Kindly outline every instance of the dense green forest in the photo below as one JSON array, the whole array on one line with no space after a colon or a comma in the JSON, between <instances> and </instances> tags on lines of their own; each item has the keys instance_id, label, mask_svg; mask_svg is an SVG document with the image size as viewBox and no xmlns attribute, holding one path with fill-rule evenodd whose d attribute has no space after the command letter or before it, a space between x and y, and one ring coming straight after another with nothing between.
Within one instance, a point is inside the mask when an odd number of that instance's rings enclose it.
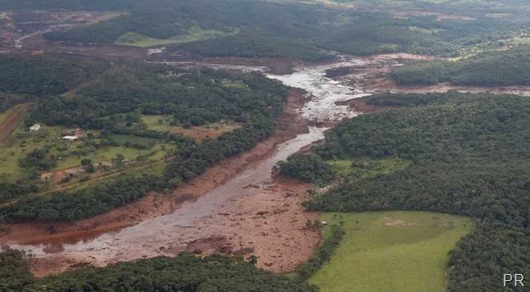
<instances>
[{"instance_id":1,"label":"dense green forest","mask_svg":"<svg viewBox=\"0 0 530 292\"><path fill-rule=\"evenodd\" d=\"M0 55L0 91L15 93L27 94L36 96L60 94L73 89L85 82L94 78L108 67L106 63L99 61L90 60L81 58L73 58L66 56L54 56L54 55L34 57L21 55Z\"/></svg>"},{"instance_id":2,"label":"dense green forest","mask_svg":"<svg viewBox=\"0 0 530 292\"><path fill-rule=\"evenodd\" d=\"M530 76L528 73L530 69L530 47L521 47L505 51L498 51L483 53L467 58L454 61L425 61L410 63L403 67L396 69L392 72L391 76L399 85L432 85L444 82L448 82L455 85L499 86L523 85L524 86L530 85Z\"/></svg>"},{"instance_id":3,"label":"dense green forest","mask_svg":"<svg viewBox=\"0 0 530 292\"><path fill-rule=\"evenodd\" d=\"M47 196L28 196L0 209L0 220L15 221L46 221L50 222L75 220L103 213L136 200L151 191L163 192L193 178L221 159L235 155L252 148L256 143L272 134L275 129L275 120L280 114L287 95L287 89L277 81L270 80L260 73L230 73L208 69L198 70L183 70L167 66L132 63L103 64L104 71L80 84L65 95L51 95L65 90L50 90L47 97L38 99L26 123L30 125L36 122L51 126L78 127L100 131L100 138L105 138L108 133L147 138L166 142L176 146L172 159L167 161L164 173L160 175L120 175L117 179L80 189L55 192ZM141 122L141 115L163 115L172 117L172 123L185 128L228 120L240 123L242 127L201 143L175 133L161 132L147 129ZM38 172L55 167L58 158L49 154L49 148L39 148L28 153L19 163L28 174L37 171L37 175L15 183L3 182L0 199L4 201L38 191L36 183L39 177ZM10 92L29 92L29 88L39 87L46 82L46 70L50 64L38 58L32 58L31 77L44 82L24 83ZM22 75L29 69L23 58L18 67L15 61L8 63L13 75ZM64 72L58 68L55 74L66 74L71 71ZM103 147L103 141L89 147ZM146 147L138 144L128 144L132 147ZM115 143L107 139L105 143ZM78 68L73 63L71 68Z\"/></svg>"},{"instance_id":4,"label":"dense green forest","mask_svg":"<svg viewBox=\"0 0 530 292\"><path fill-rule=\"evenodd\" d=\"M258 31L245 31L234 36L193 42L181 45L182 48L191 52L200 54L204 56L236 56L252 58L267 57L284 57L304 60L307 61L318 61L332 58L332 56L324 53L319 52L318 48L314 45L308 42L283 37L275 36L271 34Z\"/></svg>"},{"instance_id":5,"label":"dense green forest","mask_svg":"<svg viewBox=\"0 0 530 292\"><path fill-rule=\"evenodd\" d=\"M4 0L0 2L0 9L11 9L15 10L26 9L53 9L90 10L100 11L111 10L120 10L132 8L142 0L114 0L110 1L106 0Z\"/></svg>"},{"instance_id":6,"label":"dense green forest","mask_svg":"<svg viewBox=\"0 0 530 292\"><path fill-rule=\"evenodd\" d=\"M190 126L202 125L209 122L217 122L221 120L233 120L239 122L246 122L250 116L263 115L269 117L281 108L282 96L285 92L283 86L256 73L244 74L229 74L212 70L188 71L167 66L149 65L133 63L115 65L88 84L77 89L75 96L59 96L45 99L37 105L31 119L39 120L51 125L75 125L92 128L109 128L116 124L116 115L137 112L150 115L172 114L177 123ZM223 81L241 82L247 87L237 88L223 85Z\"/></svg>"},{"instance_id":7,"label":"dense green forest","mask_svg":"<svg viewBox=\"0 0 530 292\"><path fill-rule=\"evenodd\" d=\"M394 17L390 12L383 9L338 9L318 4L283 2L226 0L222 1L207 0L183 1L160 0L156 1L137 0L127 3L118 1L109 3L80 1L72 3L57 2L50 5L51 7L71 9L75 7L97 10L124 10L131 13L97 24L66 31L51 32L46 34L48 39L98 43L113 43L127 33L134 33L153 38L162 39L189 34L192 28L218 31L228 33L238 29L242 31L241 35L229 36L215 40L200 40L191 44L181 45L184 49L209 56L224 56L228 55L249 57L262 56L274 56L291 57L298 54L301 59L312 60L323 57L320 49L336 50L345 53L361 55L392 52L407 52L448 56L458 55L461 49L480 47L493 48L500 47L498 40L506 39L517 33L528 24L528 19L519 15L516 9L511 9L515 14L510 18L499 19L478 15L467 19L451 18L440 20L434 15L409 15L405 18ZM19 4L14 3L4 4L4 8L15 7L21 8L39 7L39 3L32 5L23 2Z\"/></svg>"},{"instance_id":8,"label":"dense green forest","mask_svg":"<svg viewBox=\"0 0 530 292\"><path fill-rule=\"evenodd\" d=\"M161 257L139 261L132 263L121 263L103 268L87 268L35 280L28 270L28 260L22 253L15 251L0 253L0 290L5 291L183 291L196 292L213 291L239 292L254 291L259 292L278 291L293 292L298 291L302 292L318 291L316 288L305 283L269 273L256 268L251 264L239 259L220 256L211 256L203 258L199 258L189 254L183 254L175 258Z\"/></svg>"},{"instance_id":9,"label":"dense green forest","mask_svg":"<svg viewBox=\"0 0 530 292\"><path fill-rule=\"evenodd\" d=\"M386 95L371 99L371 104L401 106L402 110L363 116L343 122L327 134L325 144L314 149L325 160L365 157L375 158L394 157L405 158L413 163L407 168L388 175L361 178L357 176L345 177L339 186L309 202L309 210L348 212L378 210L427 210L469 216L477 218L477 226L475 232L463 239L451 253L448 272L448 291L499 291L502 284L497 275L515 270L528 274L530 270L530 215L528 207L530 203L530 154L528 147L530 140L530 99L519 96L494 96L486 94L469 95L456 93L423 95Z\"/></svg>"},{"instance_id":10,"label":"dense green forest","mask_svg":"<svg viewBox=\"0 0 530 292\"><path fill-rule=\"evenodd\" d=\"M289 157L286 161L282 161L278 163L280 174L286 176L302 180L308 182L328 182L334 179L336 173L331 167L331 166L324 161L318 156L312 155L299 154Z\"/></svg>"}]
</instances>

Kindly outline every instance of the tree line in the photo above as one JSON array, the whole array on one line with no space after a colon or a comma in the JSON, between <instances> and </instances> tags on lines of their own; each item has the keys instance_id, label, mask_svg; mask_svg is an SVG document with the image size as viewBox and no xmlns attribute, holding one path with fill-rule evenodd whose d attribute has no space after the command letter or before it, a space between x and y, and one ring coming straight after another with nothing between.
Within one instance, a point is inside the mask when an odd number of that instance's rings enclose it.
<instances>
[{"instance_id":1,"label":"tree line","mask_svg":"<svg viewBox=\"0 0 530 292\"><path fill-rule=\"evenodd\" d=\"M530 69L530 51L527 46L520 48L516 48L506 51L482 53L472 57L456 61L428 61L414 62L393 71L390 76L400 85L434 85L439 83L448 82L454 85L497 86L525 86L530 85L530 77L527 73Z\"/></svg>"},{"instance_id":2,"label":"tree line","mask_svg":"<svg viewBox=\"0 0 530 292\"><path fill-rule=\"evenodd\" d=\"M497 275L516 270L526 273L530 272L530 217L529 208L530 202L530 153L528 147L530 133L527 126L530 122L530 102L525 96L494 96L486 94L460 94L454 93L419 95L413 94L394 95L388 94L378 101L376 96L371 102L383 105L401 106L401 110L357 117L343 122L327 134L325 143L313 150L324 159L346 159L350 157L401 157L413 162L408 168L386 175L363 178L353 176L344 178L337 187L307 203L309 210L342 212L393 210L417 210L441 212L477 218L475 230L460 241L450 255L448 270L448 291L498 291L503 289ZM512 291L524 291L513 287Z\"/></svg>"},{"instance_id":3,"label":"tree line","mask_svg":"<svg viewBox=\"0 0 530 292\"><path fill-rule=\"evenodd\" d=\"M186 1L159 0L155 5L151 1L139 0L122 6L131 14L121 16L108 21L89 26L66 31L51 32L46 34L48 39L92 43L113 43L129 31L151 37L164 39L176 36L187 35L191 27L231 32L237 29L243 31L240 35L222 37L215 40L204 40L181 45L177 45L191 52L208 56L279 57L297 57L304 60L312 61L328 57L320 49L334 50L349 54L362 55L395 52L406 52L444 56L455 56L460 54L461 49L470 49L478 46L482 48L498 48L503 46L498 42L508 38L529 23L526 18L516 13L513 18L498 20L478 15L474 18L465 20L455 19L438 20L436 16L418 16L410 15L405 19L399 19L381 9L376 11L372 8L348 10L322 6L318 4L241 1L230 0L221 2L212 0ZM114 3L108 7L113 8L118 4Z\"/></svg>"},{"instance_id":4,"label":"tree line","mask_svg":"<svg viewBox=\"0 0 530 292\"><path fill-rule=\"evenodd\" d=\"M85 83L79 85L68 95L53 95L40 98L36 103L27 122L31 124L37 122L53 126L78 127L101 131L101 144L113 144L112 140L106 139L109 133L129 135L159 139L174 144L177 148L174 159L167 161L164 175L121 176L117 179L108 181L82 189L55 192L45 197L34 196L30 194L38 191L36 182L38 176L25 180L22 184L4 183L6 188L0 191L2 202L18 197L26 197L10 205L0 208L0 219L6 221L40 221L51 222L76 220L101 214L134 201L153 191L163 192L192 179L223 158L230 157L250 149L274 132L276 120L282 112L282 107L287 98L287 89L280 82L269 79L260 73L232 73L207 69L197 70L183 70L167 66L120 62L106 65L107 69ZM187 127L226 120L240 122L243 126L216 139L212 139L199 143L181 135L132 127L140 121L141 114L172 115L175 124ZM29 153L19 161L28 174L33 170L41 171L56 167L56 159L45 147ZM238 81L246 85L240 88L225 86L226 82ZM43 70L49 67L36 62L32 70ZM18 71L24 71L23 67L17 67Z\"/></svg>"},{"instance_id":5,"label":"tree line","mask_svg":"<svg viewBox=\"0 0 530 292\"><path fill-rule=\"evenodd\" d=\"M190 254L183 254L175 258L161 257L140 260L135 262L114 264L103 268L90 267L38 279L33 277L29 271L29 258L24 254L18 251L12 250L0 253L0 290L5 291L146 291L185 291L192 292L211 291L226 292L247 291L266 292L270 291L303 292L317 291L316 287L303 282L267 272L257 268L240 258L235 258L216 255L200 258Z\"/></svg>"}]
</instances>

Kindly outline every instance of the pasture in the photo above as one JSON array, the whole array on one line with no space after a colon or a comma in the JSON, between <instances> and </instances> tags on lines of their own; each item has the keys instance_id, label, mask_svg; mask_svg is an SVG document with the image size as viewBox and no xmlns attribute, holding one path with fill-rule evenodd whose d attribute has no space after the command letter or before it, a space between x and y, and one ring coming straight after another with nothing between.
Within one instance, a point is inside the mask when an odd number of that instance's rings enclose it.
<instances>
[{"instance_id":1,"label":"pasture","mask_svg":"<svg viewBox=\"0 0 530 292\"><path fill-rule=\"evenodd\" d=\"M177 148L174 144L143 137L111 134L107 137L100 137L98 131L91 131L91 136L74 142L68 142L59 137L71 134L71 129L55 126L56 127L43 126L38 132L31 133L24 127L20 127L14 132L12 137L0 149L0 177L9 181L15 181L23 177L23 173L28 172L20 166L19 162L35 149L48 149L48 155L55 157L56 165L48 171L62 170L80 166L83 159L90 159L96 166L100 163L109 165L120 153L129 164L139 161L148 162L159 161ZM113 141L118 145L108 145L102 140ZM141 149L133 147L136 143L146 149Z\"/></svg>"},{"instance_id":2,"label":"pasture","mask_svg":"<svg viewBox=\"0 0 530 292\"><path fill-rule=\"evenodd\" d=\"M387 292L408 292L443 291L445 284L445 271L447 267L448 252L453 249L458 241L472 230L473 222L468 218L437 213L427 212L393 211L383 212L339 213L323 213L321 219L332 224L338 224L342 220L345 233L342 241L329 262L310 278L309 282L318 286L324 292L338 292L342 291L371 292L376 291ZM325 236L329 236L329 227L323 231Z\"/></svg>"},{"instance_id":3,"label":"pasture","mask_svg":"<svg viewBox=\"0 0 530 292\"><path fill-rule=\"evenodd\" d=\"M211 123L206 125L187 128L172 124L173 119L169 116L163 115L146 115L142 117L142 122L146 125L147 129L156 131L176 133L193 139L199 142L209 139L215 139L226 133L231 132L242 127L242 123L231 122L231 121L215 123Z\"/></svg>"},{"instance_id":4,"label":"pasture","mask_svg":"<svg viewBox=\"0 0 530 292\"><path fill-rule=\"evenodd\" d=\"M149 47L173 44L186 43L195 41L215 38L232 35L239 33L239 28L231 32L225 32L217 30L204 30L196 26L194 26L188 29L187 34L176 36L166 39L160 39L154 38L144 35L137 33L132 32L128 32L123 35L119 37L115 44L142 47Z\"/></svg>"},{"instance_id":5,"label":"pasture","mask_svg":"<svg viewBox=\"0 0 530 292\"><path fill-rule=\"evenodd\" d=\"M327 161L338 174L345 175L355 174L356 176L364 178L379 175L387 175L404 169L410 166L411 162L407 160L398 158L384 158L380 159L366 158L350 158L352 159L334 160Z\"/></svg>"}]
</instances>

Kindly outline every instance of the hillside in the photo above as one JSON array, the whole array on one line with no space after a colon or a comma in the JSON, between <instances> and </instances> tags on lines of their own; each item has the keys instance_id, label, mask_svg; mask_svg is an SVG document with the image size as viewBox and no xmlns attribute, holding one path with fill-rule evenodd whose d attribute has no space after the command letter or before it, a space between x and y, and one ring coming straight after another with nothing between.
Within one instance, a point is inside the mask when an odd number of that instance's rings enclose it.
<instances>
[{"instance_id":1,"label":"hillside","mask_svg":"<svg viewBox=\"0 0 530 292\"><path fill-rule=\"evenodd\" d=\"M307 284L298 282L257 269L251 264L238 259L219 256L214 256L199 258L189 254L184 254L174 258L168 258L162 257L139 261L135 263L123 263L103 268L95 268L91 267L72 272L64 273L58 276L52 276L40 279L33 278L27 269L27 259L23 254L13 251L0 253L0 278L1 282L0 289L7 291L148 291L261 291L309 292L317 289Z\"/></svg>"},{"instance_id":2,"label":"hillside","mask_svg":"<svg viewBox=\"0 0 530 292\"><path fill-rule=\"evenodd\" d=\"M530 77L527 73L530 69L530 51L528 46L524 46L505 51L486 52L467 58L454 61L425 61L408 64L402 68L395 69L390 76L400 85L432 85L440 83L448 82L454 85L497 86L526 86L530 85Z\"/></svg>"},{"instance_id":3,"label":"hillside","mask_svg":"<svg viewBox=\"0 0 530 292\"><path fill-rule=\"evenodd\" d=\"M250 149L258 142L272 133L286 97L286 87L257 73L232 73L210 70L184 70L161 65L148 65L137 63L107 63L67 57L56 63L56 57L31 58L8 56L4 58L4 66L12 73L0 76L7 92L31 94L41 92L49 96L31 99L34 103L24 125L19 126L3 148L2 189L0 193L0 217L8 221L65 221L81 219L103 213L141 198L151 191L163 191L190 180L218 161ZM217 128L220 134L200 141L182 135L185 129L201 129L206 127ZM45 126L36 132L30 132L28 127L36 123ZM13 76L23 76L27 82L14 83L10 81ZM50 81L59 78L69 82L59 86ZM54 68L55 76L47 73L50 67ZM163 166L153 172L151 165ZM74 137L72 142L66 141L64 137ZM147 118L156 122L147 124ZM91 69L97 65L98 71ZM21 98L17 102L27 101Z\"/></svg>"},{"instance_id":4,"label":"hillside","mask_svg":"<svg viewBox=\"0 0 530 292\"><path fill-rule=\"evenodd\" d=\"M392 210L412 210L433 211L468 216L479 219L476 230L459 243L450 254L448 273L448 291L499 291L500 287L496 275L513 269L525 272L530 272L529 246L530 240L528 206L530 202L528 155L527 146L529 142L530 102L527 98L516 96L491 96L486 94L470 95L453 93L448 94L414 95L387 95L381 100L374 96L371 103L381 105L400 105L405 108L401 110L358 117L341 123L328 134L324 145L316 147L314 151L324 160L347 160L364 157L365 164L357 165L362 168L370 168L373 162L385 158L399 158L411 161L410 166L385 174L360 176L355 173L343 177L340 184L325 194L317 196L308 205L310 210L341 212Z\"/></svg>"},{"instance_id":5,"label":"hillside","mask_svg":"<svg viewBox=\"0 0 530 292\"><path fill-rule=\"evenodd\" d=\"M251 57L270 56L293 57L310 61L327 58L319 49L334 50L347 54L364 55L379 53L405 52L446 56L459 55L461 50L470 50L476 47L487 48L503 47L495 41L517 34L528 21L512 6L505 7L515 17L498 19L484 15L477 15L454 17L443 17L446 5L420 7L418 13L393 13L392 5L380 4L377 9L361 5L355 9L344 9L326 5L288 2L248 1L227 0L222 2L209 0L191 1L178 1L160 0L155 3L151 1L138 0L131 2L114 1L110 3L81 1L72 3L57 0L51 7L71 9L75 7L91 10L117 10L129 12L118 17L92 25L64 31L59 30L45 34L48 39L89 43L113 43L144 46L162 44L175 45L191 52L211 56L238 56ZM39 7L39 3L4 4L4 7L32 8ZM266 44L267 49L259 52L260 44ZM219 46L218 50L211 45Z\"/></svg>"}]
</instances>

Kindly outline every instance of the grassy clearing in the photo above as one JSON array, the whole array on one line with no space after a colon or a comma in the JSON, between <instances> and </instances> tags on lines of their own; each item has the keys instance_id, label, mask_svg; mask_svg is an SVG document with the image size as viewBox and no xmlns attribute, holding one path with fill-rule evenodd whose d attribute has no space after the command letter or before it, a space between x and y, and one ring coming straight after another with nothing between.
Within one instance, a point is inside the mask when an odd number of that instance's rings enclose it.
<instances>
[{"instance_id":1,"label":"grassy clearing","mask_svg":"<svg viewBox=\"0 0 530 292\"><path fill-rule=\"evenodd\" d=\"M242 89L240 90L248 89L248 87L244 82L238 81L223 81L223 83L222 83L224 87L232 88L237 89Z\"/></svg>"},{"instance_id":2,"label":"grassy clearing","mask_svg":"<svg viewBox=\"0 0 530 292\"><path fill-rule=\"evenodd\" d=\"M58 139L65 128L57 127L42 127L39 132L33 133L28 132L26 128L21 127L13 133L13 138L10 140L0 148L0 174L6 181L13 181L21 177L25 171L19 166L19 160L25 157L31 151L45 147L45 146L58 147L62 146L65 142Z\"/></svg>"},{"instance_id":3,"label":"grassy clearing","mask_svg":"<svg viewBox=\"0 0 530 292\"><path fill-rule=\"evenodd\" d=\"M530 45L530 37L517 37L512 40L512 42L513 44L518 45Z\"/></svg>"},{"instance_id":4,"label":"grassy clearing","mask_svg":"<svg viewBox=\"0 0 530 292\"><path fill-rule=\"evenodd\" d=\"M149 138L136 136L124 135L113 134L109 136L109 140L110 139L121 145L128 144L126 143L131 143L143 145L147 146L151 144L156 142L156 139Z\"/></svg>"},{"instance_id":5,"label":"grassy clearing","mask_svg":"<svg viewBox=\"0 0 530 292\"><path fill-rule=\"evenodd\" d=\"M120 16L124 14L120 12L115 12L113 13L106 13L102 15L97 17L84 25L84 26L88 26L97 24L103 22L111 20Z\"/></svg>"},{"instance_id":6,"label":"grassy clearing","mask_svg":"<svg viewBox=\"0 0 530 292\"><path fill-rule=\"evenodd\" d=\"M4 121L14 110L14 108L11 108L3 112L0 112L0 126Z\"/></svg>"},{"instance_id":7,"label":"grassy clearing","mask_svg":"<svg viewBox=\"0 0 530 292\"><path fill-rule=\"evenodd\" d=\"M149 146L154 145L148 149L138 149L130 147L120 146L107 146L96 149L91 143L99 143L99 138L86 139L70 143L59 138L64 135L70 134L71 130L63 127L51 127L43 126L37 133L29 133L25 127L21 127L15 131L12 138L0 148L0 177L8 181L15 181L23 177L26 170L20 167L19 162L22 159L30 152L36 149L42 149L46 147L50 149L50 154L58 158L57 165L53 170L58 170L81 166L81 159L90 159L93 163L97 164L101 162L111 162L118 154L122 154L126 160L132 161L136 161L138 157L144 157L144 161L158 161L164 158L166 154L173 152L176 148L175 144L165 143L152 144L157 140L143 137L120 135L111 135L111 139L121 144L131 143ZM92 133L97 135L96 131Z\"/></svg>"},{"instance_id":8,"label":"grassy clearing","mask_svg":"<svg viewBox=\"0 0 530 292\"><path fill-rule=\"evenodd\" d=\"M164 45L171 44L175 44L192 42L200 40L216 38L226 36L234 35L238 34L240 30L236 29L231 32L225 32L217 30L204 30L196 26L194 26L187 30L187 34L183 35L176 36L166 39L158 39L154 38L144 35L132 32L129 32L119 37L115 44L142 47L148 47Z\"/></svg>"},{"instance_id":9,"label":"grassy clearing","mask_svg":"<svg viewBox=\"0 0 530 292\"><path fill-rule=\"evenodd\" d=\"M411 162L407 160L398 158L386 158L382 159L362 158L351 158L353 159L327 161L339 174L344 175L354 174L362 178L375 176L378 175L385 175L402 170L410 166Z\"/></svg>"},{"instance_id":10,"label":"grassy clearing","mask_svg":"<svg viewBox=\"0 0 530 292\"><path fill-rule=\"evenodd\" d=\"M135 161L138 156L148 156L150 161L155 161L163 159L165 154L171 150L175 150L175 146L168 144L158 144L153 147L146 150L124 147L107 147L101 150L89 153L86 155L74 156L70 156L58 161L55 170L63 169L80 166L80 161L83 159L89 159L96 164L100 162L111 162L118 154L122 154L126 160Z\"/></svg>"},{"instance_id":11,"label":"grassy clearing","mask_svg":"<svg viewBox=\"0 0 530 292\"><path fill-rule=\"evenodd\" d=\"M174 119L170 116L164 115L145 115L141 117L142 122L146 124L147 128L147 129L156 131L165 132L169 132L175 126L171 126L170 124L173 120Z\"/></svg>"},{"instance_id":12,"label":"grassy clearing","mask_svg":"<svg viewBox=\"0 0 530 292\"><path fill-rule=\"evenodd\" d=\"M337 213L322 213L322 220L328 221L330 225L339 223L343 219L345 234L341 243L330 261L326 264L308 281L320 287L322 292L331 291L335 292L346 291L371 292L375 291L404 292L443 291L445 284L445 272L448 259L448 253L462 237L470 232L473 227L473 222L469 218L429 212L387 211L389 212ZM324 236L329 236L329 228L324 231Z\"/></svg>"},{"instance_id":13,"label":"grassy clearing","mask_svg":"<svg viewBox=\"0 0 530 292\"><path fill-rule=\"evenodd\" d=\"M184 128L185 127L170 125L173 121L172 117L164 115L146 115L141 118L143 123L147 126L147 129L156 131L177 133L196 140L200 142L207 139L215 139L225 133L233 131L242 127L242 124L229 121L221 123L213 123L196 127L192 127L188 129ZM234 86L242 86L240 85L231 85Z\"/></svg>"}]
</instances>

